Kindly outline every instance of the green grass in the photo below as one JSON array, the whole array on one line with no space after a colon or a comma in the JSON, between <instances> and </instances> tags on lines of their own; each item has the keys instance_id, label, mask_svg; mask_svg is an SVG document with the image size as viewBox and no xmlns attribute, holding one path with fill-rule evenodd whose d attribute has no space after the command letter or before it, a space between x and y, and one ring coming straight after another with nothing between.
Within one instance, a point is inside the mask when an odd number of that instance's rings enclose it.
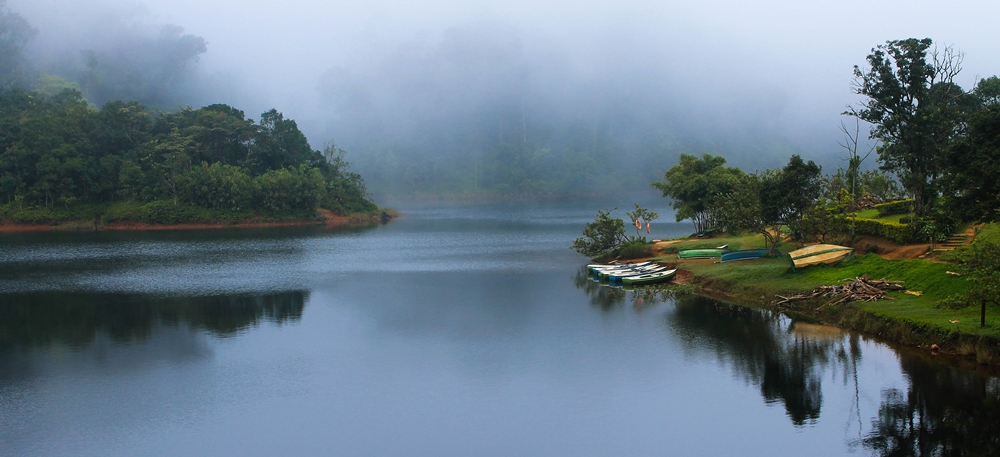
<instances>
[{"instance_id":1,"label":"green grass","mask_svg":"<svg viewBox=\"0 0 1000 457\"><path fill-rule=\"evenodd\" d=\"M873 315L935 329L940 333L957 332L970 335L1000 338L1000 307L988 308L986 328L979 328L979 308L975 306L959 309L950 309L938 305L941 301L966 291L968 284L966 279L945 273L957 269L956 265L918 260L890 260L868 253L836 266L819 265L792 272L787 258L770 258L729 263L714 263L708 260L682 261L683 268L693 273L698 283L707 288L726 292L751 305L765 305L774 299L775 295L788 295L809 291L820 285L831 285L866 274L871 278L903 281L908 290L923 292L920 297L900 292L890 292L889 296L894 299L875 302L855 302L850 305ZM759 235L742 235L693 240L687 239L671 246L672 250L709 247L728 244L732 249L763 247L763 238ZM992 237L1000 241L1000 226L992 225L983 229L979 236ZM669 254L656 259L665 262L678 262L676 255ZM797 247L789 243L778 246L783 254ZM815 308L826 301L818 301L808 306ZM956 325L949 320L960 320Z\"/></svg>"},{"instance_id":2,"label":"green grass","mask_svg":"<svg viewBox=\"0 0 1000 457\"><path fill-rule=\"evenodd\" d=\"M679 250L692 249L701 249L714 248L724 245L728 245L730 249L734 250L745 249L759 249L765 247L764 239L762 235L756 234L742 234L740 235L723 236L708 238L688 238L680 242L667 247L664 251L669 254L676 254Z\"/></svg>"},{"instance_id":3,"label":"green grass","mask_svg":"<svg viewBox=\"0 0 1000 457\"><path fill-rule=\"evenodd\" d=\"M912 213L904 214L899 214L880 217L878 211L874 209L860 211L856 213L857 218L862 219L876 219L885 221L898 222L903 218L910 218L914 217Z\"/></svg>"}]
</instances>

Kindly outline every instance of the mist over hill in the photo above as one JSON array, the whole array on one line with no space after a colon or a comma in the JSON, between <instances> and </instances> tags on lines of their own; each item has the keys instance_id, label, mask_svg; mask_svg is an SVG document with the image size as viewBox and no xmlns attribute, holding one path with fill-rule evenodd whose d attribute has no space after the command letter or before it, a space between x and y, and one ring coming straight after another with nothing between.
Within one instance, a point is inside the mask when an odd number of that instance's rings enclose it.
<instances>
[{"instance_id":1,"label":"mist over hill","mask_svg":"<svg viewBox=\"0 0 1000 457\"><path fill-rule=\"evenodd\" d=\"M871 5L860 1L812 7L778 1L755 5L626 2L620 5L521 2L499 5L444 1L413 5L388 2L343 5L294 0L282 3L178 0L174 2L11 0L7 5L38 30L24 51L35 73L59 76L75 84L96 106L115 99L136 100L159 111L226 103L252 115L276 108L297 121L315 148L334 140L375 194L572 194L610 191L645 186L675 163L680 153L721 155L747 171L778 166L794 153L822 164L829 170L845 165L838 145L840 113L857 98L850 91L852 65L860 64L871 47L893 37L932 35L969 53L963 86L1000 66L1000 53L984 45L998 34L983 21L998 6L964 2L979 13L961 20L934 15L930 4L894 1Z\"/></svg>"}]
</instances>

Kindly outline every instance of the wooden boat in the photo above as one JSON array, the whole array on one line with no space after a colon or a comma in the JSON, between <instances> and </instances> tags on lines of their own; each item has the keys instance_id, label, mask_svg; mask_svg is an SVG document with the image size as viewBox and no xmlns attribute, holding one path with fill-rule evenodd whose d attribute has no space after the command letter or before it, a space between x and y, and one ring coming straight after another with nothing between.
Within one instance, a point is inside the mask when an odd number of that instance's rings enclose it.
<instances>
[{"instance_id":1,"label":"wooden boat","mask_svg":"<svg viewBox=\"0 0 1000 457\"><path fill-rule=\"evenodd\" d=\"M671 269L662 271L635 276L631 276L623 278L622 281L625 285L641 285L650 284L667 281L673 278L676 275L677 269Z\"/></svg>"},{"instance_id":2,"label":"wooden boat","mask_svg":"<svg viewBox=\"0 0 1000 457\"><path fill-rule=\"evenodd\" d=\"M658 266L650 268L639 270L618 272L607 275L609 281L621 281L625 278L635 276L654 273L666 270L668 268L664 266Z\"/></svg>"},{"instance_id":3,"label":"wooden boat","mask_svg":"<svg viewBox=\"0 0 1000 457\"><path fill-rule=\"evenodd\" d=\"M721 257L722 254L729 252L728 247L722 248L692 249L682 250L678 252L678 258L683 259L708 258Z\"/></svg>"},{"instance_id":4,"label":"wooden boat","mask_svg":"<svg viewBox=\"0 0 1000 457\"><path fill-rule=\"evenodd\" d=\"M827 244L818 244L793 251L788 254L794 269L820 264L831 264L839 262L850 257L853 253L854 249L849 247Z\"/></svg>"},{"instance_id":5,"label":"wooden boat","mask_svg":"<svg viewBox=\"0 0 1000 457\"><path fill-rule=\"evenodd\" d=\"M754 259L762 257L768 254L769 250L767 249L758 249L754 250L741 250L728 252L721 255L720 260L722 262L744 260Z\"/></svg>"}]
</instances>

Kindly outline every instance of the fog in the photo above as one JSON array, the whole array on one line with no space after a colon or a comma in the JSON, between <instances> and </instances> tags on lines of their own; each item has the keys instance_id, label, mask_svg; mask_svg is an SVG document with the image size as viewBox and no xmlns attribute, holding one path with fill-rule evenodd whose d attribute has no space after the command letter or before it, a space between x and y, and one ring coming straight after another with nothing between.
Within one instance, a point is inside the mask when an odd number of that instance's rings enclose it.
<instances>
[{"instance_id":1,"label":"fog","mask_svg":"<svg viewBox=\"0 0 1000 457\"><path fill-rule=\"evenodd\" d=\"M843 164L839 127L845 107L859 100L851 93L852 67L862 63L872 47L891 39L932 37L939 46L952 45L965 53L964 70L957 82L968 90L978 78L1000 73L1000 32L992 22L1000 13L1000 4L989 2L865 1L825 2L617 2L520 1L499 3L370 1L365 2L186 0L132 2L112 0L9 0L9 5L40 31L28 49L41 71L66 66L86 49L105 49L108 56L120 54L140 36L164 38L163 26L171 23L176 43L186 36L205 39L207 52L186 46L184 57L183 77L167 78L174 95L160 99L162 105L230 104L255 117L272 106L298 122L315 149L332 140L344 148L375 194L423 191L458 192L483 186L501 192L564 193L603 183L605 188L657 178L684 152L722 154L732 163L751 170L782 165L793 152L818 161L828 172ZM519 175L494 164L528 161L536 171Z\"/></svg>"}]
</instances>

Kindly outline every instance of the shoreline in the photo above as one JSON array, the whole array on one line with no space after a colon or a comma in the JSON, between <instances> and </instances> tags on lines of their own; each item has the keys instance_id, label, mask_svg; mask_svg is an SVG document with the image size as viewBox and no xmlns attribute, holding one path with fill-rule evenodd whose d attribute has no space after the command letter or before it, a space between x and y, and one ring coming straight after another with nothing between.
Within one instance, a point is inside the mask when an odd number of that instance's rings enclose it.
<instances>
[{"instance_id":1,"label":"shoreline","mask_svg":"<svg viewBox=\"0 0 1000 457\"><path fill-rule=\"evenodd\" d=\"M923 315L923 323L915 314L933 312L943 317L960 312L939 307L934 299L925 296L921 302L907 304L910 308L892 311L882 308L906 300L921 300L911 296L899 295L887 300L876 302L850 302L835 306L825 306L829 299L818 298L794 302L778 306L774 304L775 292L791 294L810 291L813 287L803 287L802 280L788 279L785 274L767 279L750 273L741 275L727 264L717 264L711 259L678 259L675 255L663 252L665 247L691 240L687 239L674 239L657 243L652 257L645 259L670 265L679 270L673 284L690 285L696 294L732 305L778 312L797 322L832 326L842 330L856 332L899 349L941 359L968 368L1000 374L1000 339L995 334L996 312L988 313L987 329L979 329L977 319L970 325L963 316L963 330L957 325L949 325L947 319L942 319L942 323L931 322ZM898 252L889 252L880 258L887 262L924 262L946 267L937 259L901 260ZM834 272L854 277L850 270L829 269ZM914 247L901 247L911 252Z\"/></svg>"},{"instance_id":2,"label":"shoreline","mask_svg":"<svg viewBox=\"0 0 1000 457\"><path fill-rule=\"evenodd\" d=\"M59 224L25 224L0 222L0 234L36 233L42 232L103 231L141 231L186 230L245 229L314 226L323 226L329 228L335 228L380 222L380 214L362 214L340 215L324 209L318 209L317 214L322 216L311 219L306 219L279 221L249 221L233 223L216 222L194 223L162 224L149 223L138 221L121 221L108 224L96 224L90 221L78 220L67 221Z\"/></svg>"}]
</instances>

